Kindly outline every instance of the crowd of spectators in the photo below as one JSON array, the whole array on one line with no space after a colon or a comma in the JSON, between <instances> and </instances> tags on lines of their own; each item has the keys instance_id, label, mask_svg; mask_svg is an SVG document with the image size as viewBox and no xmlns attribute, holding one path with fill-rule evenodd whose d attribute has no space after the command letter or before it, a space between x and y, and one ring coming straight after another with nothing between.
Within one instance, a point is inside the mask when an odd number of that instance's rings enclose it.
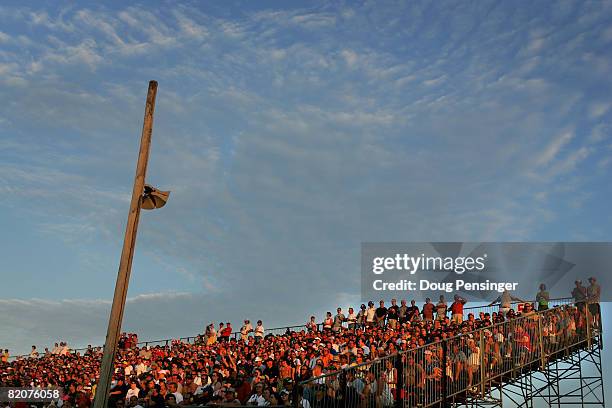
<instances>
[{"instance_id":1,"label":"crowd of spectators","mask_svg":"<svg viewBox=\"0 0 612 408\"><path fill-rule=\"evenodd\" d=\"M486 364L496 364L508 351L493 325L518 317L535 315L531 303L526 303L520 313L505 305L508 293L499 298L499 312L463 315L466 300L456 294L449 305L442 295L435 304L428 297L421 307L412 302L392 300L388 308L382 299L376 308L373 302L361 305L359 310L337 308L335 316L329 311L321 323L313 315L301 330L275 334L267 333L261 320L253 327L248 319L235 334L230 323L207 326L203 334L192 343L177 341L164 345L139 347L136 334L123 334L115 361L115 370L109 403L111 408L136 407L170 407L189 405L253 405L262 406L289 405L296 397L303 408L308 408L322 399L333 398L334 387L296 387L304 381L404 351L438 343L465 333L466 343L452 357L452 364L444 370L438 359L440 351L434 348L425 350L425 364L407 362L418 371L402 374L406 384L419 388L421 383L440 378L444 373L452 379L467 376L470 382L477 369L475 353L480 353L478 345L469 339L473 331L489 327L485 353L490 357ZM89 407L95 394L102 353L100 348L88 347L85 352L71 353L63 341L39 356L35 346L29 357L12 361L4 358L0 364L0 386L58 386L64 388L64 397L57 403L65 408L76 406L83 408ZM395 397L398 374L393 366L381 376L373 377L368 372L351 384L362 400L373 394L384 399L384 406ZM546 322L547 336L553 337L579 330L585 325L578 308L563 308L563 314ZM538 297L538 309L548 308L548 292ZM517 335L517 344L527 346L530 341ZM385 386L375 386L384 377Z\"/></svg>"}]
</instances>

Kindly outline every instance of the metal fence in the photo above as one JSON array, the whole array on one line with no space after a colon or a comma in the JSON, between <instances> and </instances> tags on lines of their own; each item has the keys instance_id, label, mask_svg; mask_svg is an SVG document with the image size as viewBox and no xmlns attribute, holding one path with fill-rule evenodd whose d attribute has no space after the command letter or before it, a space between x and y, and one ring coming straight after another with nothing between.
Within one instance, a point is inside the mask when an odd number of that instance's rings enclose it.
<instances>
[{"instance_id":1,"label":"metal fence","mask_svg":"<svg viewBox=\"0 0 612 408\"><path fill-rule=\"evenodd\" d=\"M175 339L170 338L157 340L150 340L138 342L136 346L140 347L171 346L173 342L178 341L184 343L188 343L205 342L204 335L194 335L192 336L182 337ZM285 326L265 329L265 335L282 335L288 332L298 332L303 330L307 331L306 324ZM492 314L499 311L499 305L492 306L476 306L464 308L464 315L466 319L469 314L473 314L477 319L481 312ZM572 303L572 298L560 298L549 300L552 307L559 305L568 304ZM244 337L239 330L231 333L230 338L238 340ZM89 348L77 348L75 349L70 349L70 353L85 353ZM25 355L11 356L10 360L29 358L28 354ZM317 331L321 331L323 324L318 322L317 327ZM513 306L519 305L523 302L513 302ZM247 337L253 336L252 332ZM95 348L100 348L100 346L96 346ZM44 354L39 351L40 355Z\"/></svg>"},{"instance_id":2,"label":"metal fence","mask_svg":"<svg viewBox=\"0 0 612 408\"><path fill-rule=\"evenodd\" d=\"M361 408L446 406L452 402L461 402L471 398L483 398L490 389L504 382L513 380L523 373L542 367L552 360L581 348L591 347L595 341L600 345L600 333L593 325L593 317L586 305L575 305L564 300L548 310L531 313L474 331L351 367L302 382L303 398L308 400L311 408L326 408L357 407Z\"/></svg>"}]
</instances>

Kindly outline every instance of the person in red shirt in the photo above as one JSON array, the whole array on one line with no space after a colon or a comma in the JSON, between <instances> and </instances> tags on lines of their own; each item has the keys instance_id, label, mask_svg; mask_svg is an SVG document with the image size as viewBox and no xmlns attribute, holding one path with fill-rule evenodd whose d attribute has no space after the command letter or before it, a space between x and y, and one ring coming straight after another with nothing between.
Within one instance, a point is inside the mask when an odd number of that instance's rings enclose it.
<instances>
[{"instance_id":1,"label":"person in red shirt","mask_svg":"<svg viewBox=\"0 0 612 408\"><path fill-rule=\"evenodd\" d=\"M454 301L449 309L452 315L451 322L455 323L459 325L463 322L463 310L464 306L467 301L459 295L454 295Z\"/></svg>"},{"instance_id":2,"label":"person in red shirt","mask_svg":"<svg viewBox=\"0 0 612 408\"><path fill-rule=\"evenodd\" d=\"M430 298L426 298L426 302L423 306L422 311L423 319L426 321L433 321L434 319L434 313L435 305L432 303Z\"/></svg>"},{"instance_id":3,"label":"person in red shirt","mask_svg":"<svg viewBox=\"0 0 612 408\"><path fill-rule=\"evenodd\" d=\"M229 341L229 339L232 333L232 329L230 321L229 323L228 321L226 325L220 332L220 340L225 341Z\"/></svg>"}]
</instances>

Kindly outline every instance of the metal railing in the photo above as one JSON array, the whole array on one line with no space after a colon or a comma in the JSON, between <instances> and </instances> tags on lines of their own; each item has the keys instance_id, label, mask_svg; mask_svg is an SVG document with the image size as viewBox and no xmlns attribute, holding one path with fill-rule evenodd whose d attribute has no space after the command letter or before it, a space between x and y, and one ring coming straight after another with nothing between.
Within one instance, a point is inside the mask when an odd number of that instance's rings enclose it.
<instances>
[{"instance_id":1,"label":"metal railing","mask_svg":"<svg viewBox=\"0 0 612 408\"><path fill-rule=\"evenodd\" d=\"M176 338L171 338L156 340L141 341L135 344L138 347L161 346L170 346L174 340L185 343L194 343L200 340L205 341L204 335L198 334L198 335ZM472 306L464 308L464 318L466 318L470 312L477 318L480 312L492 314L499 311L499 306ZM288 331L299 331L303 330L307 331L306 324L297 325L283 326L264 330L266 335L280 335L284 334ZM570 303L574 300L571 298L558 298L549 300L552 307L553 306ZM82 348L70 349L69 352L73 354L86 352L89 348L85 347ZM30 354L22 354L24 355L12 356L8 360L13 360L29 358ZM231 333L230 338L239 339L243 337L240 331L235 331ZM323 323L317 323L317 331L322 331ZM524 302L512 302L513 306ZM92 346L93 349L101 348L101 346ZM39 355L43 357L44 353L39 351ZM217 338L221 336L217 332ZM247 336L252 336L252 333ZM534 303L534 301L529 302Z\"/></svg>"},{"instance_id":2,"label":"metal railing","mask_svg":"<svg viewBox=\"0 0 612 408\"><path fill-rule=\"evenodd\" d=\"M515 379L524 372L543 367L550 361L579 349L601 344L601 332L594 330L592 317L586 305L558 302L548 310L531 313L436 342L350 367L301 382L300 387L303 391L303 397L309 401L311 408L360 407L389 407L393 406L414 407L446 406L447 403L464 401L469 398L482 398L496 384Z\"/></svg>"}]
</instances>

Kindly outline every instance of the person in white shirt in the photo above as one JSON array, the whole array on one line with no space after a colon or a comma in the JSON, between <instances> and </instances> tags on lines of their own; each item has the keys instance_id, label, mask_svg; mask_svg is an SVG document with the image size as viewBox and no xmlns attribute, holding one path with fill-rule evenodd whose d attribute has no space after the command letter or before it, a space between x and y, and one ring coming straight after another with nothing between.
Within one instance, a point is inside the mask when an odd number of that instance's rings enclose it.
<instances>
[{"instance_id":1,"label":"person in white shirt","mask_svg":"<svg viewBox=\"0 0 612 408\"><path fill-rule=\"evenodd\" d=\"M253 332L253 329L251 324L249 320L244 320L244 323L240 330L241 338L243 341L247 341L249 333Z\"/></svg>"},{"instance_id":2,"label":"person in white shirt","mask_svg":"<svg viewBox=\"0 0 612 408\"><path fill-rule=\"evenodd\" d=\"M347 314L346 320L348 324L348 329L352 330L356 329L357 325L357 315L352 307L349 307L348 312L348 316Z\"/></svg>"},{"instance_id":3,"label":"person in white shirt","mask_svg":"<svg viewBox=\"0 0 612 408\"><path fill-rule=\"evenodd\" d=\"M171 381L168 385L168 392L174 395L176 399L177 404L180 404L183 400L183 395L178 391L178 387L176 383Z\"/></svg>"},{"instance_id":4,"label":"person in white shirt","mask_svg":"<svg viewBox=\"0 0 612 408\"><path fill-rule=\"evenodd\" d=\"M134 397L138 398L138 397L140 390L138 387L138 383L134 380L133 379L130 383L130 387L127 392L126 395L125 400L130 401L132 397Z\"/></svg>"},{"instance_id":5,"label":"person in white shirt","mask_svg":"<svg viewBox=\"0 0 612 408\"><path fill-rule=\"evenodd\" d=\"M68 347L66 342L62 342L61 344L60 342L60 347L59 354L62 355L67 355L69 352L69 347Z\"/></svg>"},{"instance_id":6,"label":"person in white shirt","mask_svg":"<svg viewBox=\"0 0 612 408\"><path fill-rule=\"evenodd\" d=\"M29 356L31 358L38 358L39 356L39 352L37 350L35 345L32 345L32 349Z\"/></svg>"},{"instance_id":7,"label":"person in white shirt","mask_svg":"<svg viewBox=\"0 0 612 408\"><path fill-rule=\"evenodd\" d=\"M368 308L366 311L366 325L370 327L374 325L374 322L376 310L372 301L371 300L368 304Z\"/></svg>"},{"instance_id":8,"label":"person in white shirt","mask_svg":"<svg viewBox=\"0 0 612 408\"><path fill-rule=\"evenodd\" d=\"M511 308L512 301L527 303L527 302L517 297L512 296L510 292L506 289L499 297L487 306L491 306L497 303L500 303L499 309L499 313L505 316Z\"/></svg>"},{"instance_id":9,"label":"person in white shirt","mask_svg":"<svg viewBox=\"0 0 612 408\"><path fill-rule=\"evenodd\" d=\"M263 324L261 320L258 320L257 325L254 331L255 331L254 336L258 342L259 341L262 340L264 336L265 330L263 326Z\"/></svg>"},{"instance_id":10,"label":"person in white shirt","mask_svg":"<svg viewBox=\"0 0 612 408\"><path fill-rule=\"evenodd\" d=\"M468 388L472 386L474 376L478 371L480 367L480 348L476 344L475 340L469 338L468 342L469 354L467 361L468 381L468 385L467 383Z\"/></svg>"},{"instance_id":11,"label":"person in white shirt","mask_svg":"<svg viewBox=\"0 0 612 408\"><path fill-rule=\"evenodd\" d=\"M126 361L124 363L124 375L127 377L131 377L132 374L134 370L133 366L130 363Z\"/></svg>"},{"instance_id":12,"label":"person in white shirt","mask_svg":"<svg viewBox=\"0 0 612 408\"><path fill-rule=\"evenodd\" d=\"M136 371L136 375L139 376L144 373L148 371L148 366L141 360L143 359L139 357L138 359L137 357Z\"/></svg>"},{"instance_id":13,"label":"person in white shirt","mask_svg":"<svg viewBox=\"0 0 612 408\"><path fill-rule=\"evenodd\" d=\"M258 382L255 386L255 392L247 401L247 405L266 406L267 402L264 396L263 395L263 384Z\"/></svg>"}]
</instances>

